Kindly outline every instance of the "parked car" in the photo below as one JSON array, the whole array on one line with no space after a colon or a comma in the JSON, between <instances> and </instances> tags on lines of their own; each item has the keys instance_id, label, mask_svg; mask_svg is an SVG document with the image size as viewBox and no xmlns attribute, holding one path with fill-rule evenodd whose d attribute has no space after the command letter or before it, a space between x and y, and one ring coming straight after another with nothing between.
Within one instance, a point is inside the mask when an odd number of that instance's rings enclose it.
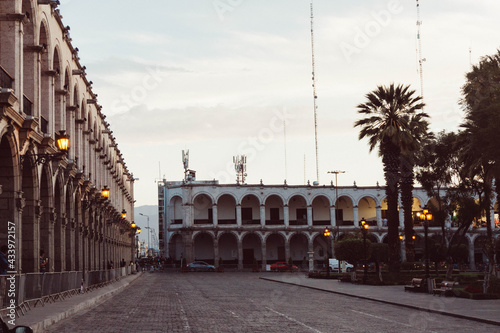
<instances>
[{"instance_id":1,"label":"parked car","mask_svg":"<svg viewBox=\"0 0 500 333\"><path fill-rule=\"evenodd\" d=\"M193 262L186 265L186 266L189 271L207 271L214 272L215 270L215 266L209 264L203 261L195 261Z\"/></svg>"},{"instance_id":2,"label":"parked car","mask_svg":"<svg viewBox=\"0 0 500 333\"><path fill-rule=\"evenodd\" d=\"M275 271L284 272L288 271L289 272L294 272L298 271L298 267L294 265L290 265L286 262L277 262L275 263L270 265L270 267L271 271Z\"/></svg>"},{"instance_id":3,"label":"parked car","mask_svg":"<svg viewBox=\"0 0 500 333\"><path fill-rule=\"evenodd\" d=\"M354 266L345 261L340 261L340 272L351 272L354 268ZM337 259L331 258L329 261L330 270L333 272L339 272L339 262Z\"/></svg>"}]
</instances>

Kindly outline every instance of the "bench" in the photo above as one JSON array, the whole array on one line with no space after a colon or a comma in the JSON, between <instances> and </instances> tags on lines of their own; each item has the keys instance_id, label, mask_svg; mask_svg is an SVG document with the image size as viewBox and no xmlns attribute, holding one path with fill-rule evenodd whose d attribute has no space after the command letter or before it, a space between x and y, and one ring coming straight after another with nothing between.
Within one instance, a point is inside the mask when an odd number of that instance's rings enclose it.
<instances>
[{"instance_id":1,"label":"bench","mask_svg":"<svg viewBox=\"0 0 500 333\"><path fill-rule=\"evenodd\" d=\"M409 285L405 285L405 291L422 292L426 292L427 290L426 279L422 278L413 278Z\"/></svg>"},{"instance_id":2,"label":"bench","mask_svg":"<svg viewBox=\"0 0 500 333\"><path fill-rule=\"evenodd\" d=\"M433 295L439 294L440 296L443 295L447 296L446 295L447 292L451 292L452 291L454 287L458 286L458 282L454 281L448 281L444 280L440 283L440 287L438 288L433 289Z\"/></svg>"}]
</instances>

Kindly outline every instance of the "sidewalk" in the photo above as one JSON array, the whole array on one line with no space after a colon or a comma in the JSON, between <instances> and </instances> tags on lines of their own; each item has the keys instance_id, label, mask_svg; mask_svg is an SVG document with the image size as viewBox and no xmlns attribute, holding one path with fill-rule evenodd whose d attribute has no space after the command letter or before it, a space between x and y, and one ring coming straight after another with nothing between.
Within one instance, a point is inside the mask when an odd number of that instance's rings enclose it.
<instances>
[{"instance_id":1,"label":"sidewalk","mask_svg":"<svg viewBox=\"0 0 500 333\"><path fill-rule=\"evenodd\" d=\"M341 282L338 280L312 279L302 274L279 274L273 273L261 276L260 279L293 285L358 298L409 308L417 310L446 315L500 326L500 300L474 300L454 297L434 296L430 294L404 292L404 286L380 286L360 285L351 283Z\"/></svg>"},{"instance_id":2,"label":"sidewalk","mask_svg":"<svg viewBox=\"0 0 500 333\"><path fill-rule=\"evenodd\" d=\"M87 293L76 295L63 300L45 304L45 306L38 305L30 310L24 315L16 319L16 326L23 325L30 326L34 332L43 332L47 327L76 313L87 309L105 301L140 277L143 273L136 273L123 278L106 286Z\"/></svg>"}]
</instances>

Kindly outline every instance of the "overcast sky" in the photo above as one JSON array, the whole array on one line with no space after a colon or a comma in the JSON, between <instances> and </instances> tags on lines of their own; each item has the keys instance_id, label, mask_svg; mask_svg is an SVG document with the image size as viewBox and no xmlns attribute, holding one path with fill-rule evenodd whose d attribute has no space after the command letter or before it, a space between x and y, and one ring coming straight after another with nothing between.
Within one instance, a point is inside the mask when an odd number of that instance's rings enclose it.
<instances>
[{"instance_id":1,"label":"overcast sky","mask_svg":"<svg viewBox=\"0 0 500 333\"><path fill-rule=\"evenodd\" d=\"M224 183L235 183L235 175L232 157L239 154L247 154L247 183L282 184L285 178L290 185L316 180L313 101L311 67L310 0L145 0L141 1L119 0L61 0L60 10L65 25L70 25L73 45L79 48L79 55L110 124L129 169L140 180L135 183L136 206L157 204L156 179L180 180L184 177L180 151L190 149L189 167L197 171L197 180L217 179ZM319 162L319 182L328 185L333 178L327 170L344 170L348 172L338 177L338 185L373 185L384 182L381 161L376 152L369 153L366 140L358 141L359 129L352 126L359 117L355 106L364 101L364 95L379 86L394 83L410 84L420 94L417 49L417 9L415 0L388 1L372 0L346 1L314 0L314 32L316 71ZM421 0L421 34L423 65L423 92L433 131L457 130L463 115L458 103L465 73L482 56L495 53L500 44L500 0ZM283 127L286 122L286 145Z\"/></svg>"}]
</instances>

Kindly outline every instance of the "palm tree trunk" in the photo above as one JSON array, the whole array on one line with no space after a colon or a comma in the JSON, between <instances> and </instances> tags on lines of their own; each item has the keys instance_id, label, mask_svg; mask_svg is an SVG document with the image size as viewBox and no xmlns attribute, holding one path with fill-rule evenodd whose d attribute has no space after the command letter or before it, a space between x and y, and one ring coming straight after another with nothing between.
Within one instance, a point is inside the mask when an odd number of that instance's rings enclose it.
<instances>
[{"instance_id":1,"label":"palm tree trunk","mask_svg":"<svg viewBox=\"0 0 500 333\"><path fill-rule=\"evenodd\" d=\"M401 198L402 204L404 211L404 225L405 243L406 261L410 262L414 262L414 242L413 237L414 233L413 226L413 216L412 212L413 202L413 188L414 178L413 165L411 157L402 156L401 167Z\"/></svg>"},{"instance_id":2,"label":"palm tree trunk","mask_svg":"<svg viewBox=\"0 0 500 333\"><path fill-rule=\"evenodd\" d=\"M398 231L399 227L398 198L399 169L400 159L399 149L389 141L384 143L383 154L384 175L386 180L386 195L388 207L387 213L388 225L388 231L389 261L389 271L392 273L398 273L400 269L400 247Z\"/></svg>"}]
</instances>

